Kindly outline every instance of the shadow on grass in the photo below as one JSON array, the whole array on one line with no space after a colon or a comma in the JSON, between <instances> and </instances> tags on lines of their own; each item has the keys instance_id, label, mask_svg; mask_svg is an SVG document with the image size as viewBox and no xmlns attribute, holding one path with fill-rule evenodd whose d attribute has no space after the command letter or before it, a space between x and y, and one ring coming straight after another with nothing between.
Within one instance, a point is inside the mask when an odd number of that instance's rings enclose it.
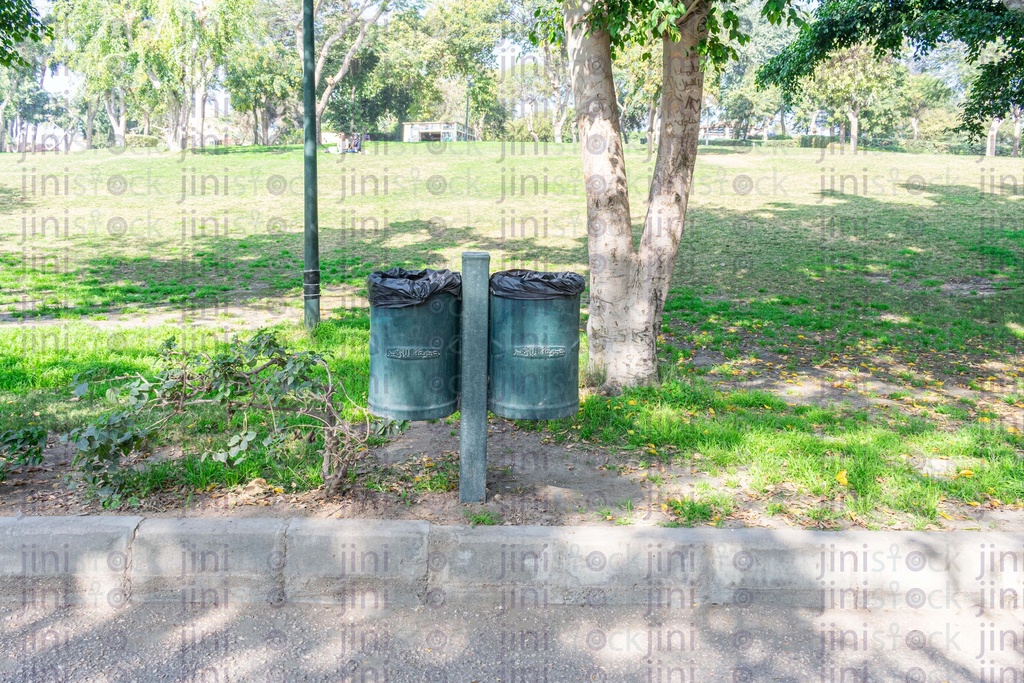
<instances>
[{"instance_id":1,"label":"shadow on grass","mask_svg":"<svg viewBox=\"0 0 1024 683\"><path fill-rule=\"evenodd\" d=\"M193 318L205 312L250 306L259 301L301 291L304 239L301 231L251 235L239 238L217 235L215 226L208 237L205 229L194 230L181 241L164 243L159 255L115 257L98 254L71 267L57 256L28 259L19 253L0 256L3 269L0 279L11 301L21 301L12 318L69 318L114 312L129 307L134 312L144 312L150 308L176 308ZM578 247L558 248L544 244L546 235L529 236L523 231L506 239L489 236L471 226L449 227L422 220L378 224L377 220L351 228L320 227L321 283L326 292L337 287L353 306L364 306L365 281L370 272L394 267L462 269L457 250L482 250L502 252L492 265L502 268L531 267L537 269L564 268L566 264L585 263L585 238L577 238Z\"/></svg>"},{"instance_id":2,"label":"shadow on grass","mask_svg":"<svg viewBox=\"0 0 1024 683\"><path fill-rule=\"evenodd\" d=\"M926 420L894 413L883 415L836 405L788 405L768 386L755 390L718 391L702 380L668 379L660 387L631 390L619 398L589 397L576 418L557 424L574 429L581 439L633 450L641 460L682 462L706 473L742 467L752 490L765 497L777 487L792 485L804 496L840 502L838 512L872 520L895 511L928 521L936 520L941 500L984 503L993 498L1009 503L1024 500L1024 474L1020 456L1024 439L997 426L972 425L945 432ZM966 472L964 476L925 476L920 469L930 458L948 458L953 473Z\"/></svg>"},{"instance_id":3,"label":"shadow on grass","mask_svg":"<svg viewBox=\"0 0 1024 683\"><path fill-rule=\"evenodd\" d=\"M1015 198L1002 194L980 196L976 187L930 185L924 188L902 185L903 190L924 196L932 206L924 208L858 195L822 195L823 204L811 207L784 201L769 202L762 210L746 213L717 210L696 210L681 244L665 319L685 323L692 335L706 331L714 348L739 351L739 337L755 338L769 346L795 341L795 332L815 332L831 337L818 350L822 354L856 350L859 345L911 353L936 350L988 355L991 360L1008 363L1024 350L1024 336L1014 326L1024 321L1024 210Z\"/></svg>"}]
</instances>

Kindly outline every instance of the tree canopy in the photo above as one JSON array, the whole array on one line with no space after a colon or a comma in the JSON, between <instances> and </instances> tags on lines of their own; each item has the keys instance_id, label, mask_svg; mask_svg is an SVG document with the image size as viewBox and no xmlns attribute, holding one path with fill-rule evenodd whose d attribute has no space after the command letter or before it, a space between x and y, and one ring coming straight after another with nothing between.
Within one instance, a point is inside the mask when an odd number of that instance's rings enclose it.
<instances>
[{"instance_id":1,"label":"tree canopy","mask_svg":"<svg viewBox=\"0 0 1024 683\"><path fill-rule=\"evenodd\" d=\"M862 44L872 44L878 55L898 56L907 42L916 55L923 55L956 41L964 46L968 62L976 65L978 72L968 93L961 115L959 130L974 138L982 136L992 119L1003 118L1024 100L1024 1L1006 0L1001 4L988 0L822 0L813 13L813 20L805 24L794 42L760 68L758 78L762 84L778 84L788 95L797 92L802 79L814 73L816 67L838 51Z\"/></svg>"},{"instance_id":2,"label":"tree canopy","mask_svg":"<svg viewBox=\"0 0 1024 683\"><path fill-rule=\"evenodd\" d=\"M50 31L34 8L31 0L4 0L0 5L0 66L9 67L15 64L23 66L29 65L17 50L18 44L27 41L37 42L50 35Z\"/></svg>"}]
</instances>

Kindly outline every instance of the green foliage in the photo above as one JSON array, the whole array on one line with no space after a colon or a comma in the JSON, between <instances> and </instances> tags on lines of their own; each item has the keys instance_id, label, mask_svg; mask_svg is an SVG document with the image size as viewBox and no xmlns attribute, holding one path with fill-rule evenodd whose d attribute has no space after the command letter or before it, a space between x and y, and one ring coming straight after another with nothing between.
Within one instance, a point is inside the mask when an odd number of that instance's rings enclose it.
<instances>
[{"instance_id":1,"label":"green foliage","mask_svg":"<svg viewBox=\"0 0 1024 683\"><path fill-rule=\"evenodd\" d=\"M531 122L525 117L521 117L513 120L505 125L505 139L518 142L533 142L534 138L529 129ZM532 121L533 133L537 135L538 140L542 142L548 142L553 141L553 127L550 118L544 117L537 117Z\"/></svg>"},{"instance_id":2,"label":"green foliage","mask_svg":"<svg viewBox=\"0 0 1024 683\"><path fill-rule=\"evenodd\" d=\"M335 384L321 354L287 351L274 334L260 330L247 340L237 338L215 354L187 352L171 338L159 349L159 372L152 381L140 376L120 385L111 380L99 380L99 386L108 385L104 394L108 402L124 405L127 409L110 413L84 428L75 429L65 438L80 451L75 461L88 484L100 487L107 494L118 491L126 479L119 460L143 446L156 429L173 415L198 406L211 404L225 409L229 424L235 414L242 414L242 430L229 438L225 448L205 453L203 457L232 467L244 462L259 433L248 427L250 413L269 412L273 425L261 442L265 448L280 450L291 430L320 434L323 443L322 477L332 491L341 485L357 455L357 444L363 442L342 418L344 387ZM75 396L86 396L91 390L88 374L73 378ZM283 421L284 415L296 415L307 420L298 424Z\"/></svg>"},{"instance_id":3,"label":"green foliage","mask_svg":"<svg viewBox=\"0 0 1024 683\"><path fill-rule=\"evenodd\" d=\"M208 453L207 457L230 466L235 466L242 462L246 457L249 445L256 439L257 433L251 430L242 433L234 435L228 440L227 448L212 453ZM273 439L269 437L264 440L264 445L270 445Z\"/></svg>"},{"instance_id":4,"label":"green foliage","mask_svg":"<svg viewBox=\"0 0 1024 683\"><path fill-rule=\"evenodd\" d=\"M275 108L282 108L297 97L301 88L301 70L297 67L293 34L278 34L281 18L276 16L274 6L259 1L255 7L253 21L241 21L237 26L237 37L226 49L224 57L225 72L224 85L231 95L232 107L239 112L253 113L253 143L258 144L270 144L270 118ZM288 129L288 118L280 117L279 128Z\"/></svg>"},{"instance_id":5,"label":"green foliage","mask_svg":"<svg viewBox=\"0 0 1024 683\"><path fill-rule=\"evenodd\" d=\"M675 499L669 499L666 503L668 509L676 518L676 524L689 527L714 521L717 522L732 513L735 507L731 497L727 494L704 489L692 497Z\"/></svg>"},{"instance_id":6,"label":"green foliage","mask_svg":"<svg viewBox=\"0 0 1024 683\"><path fill-rule=\"evenodd\" d=\"M160 141L157 136L138 134L131 133L133 134L126 134L124 138L125 146L131 148L154 148L158 146Z\"/></svg>"},{"instance_id":7,"label":"green foliage","mask_svg":"<svg viewBox=\"0 0 1024 683\"><path fill-rule=\"evenodd\" d=\"M83 481L92 487L104 498L116 492L124 482L125 474L121 467L121 459L146 445L152 433L152 428L139 425L140 415L136 409L112 412L101 417L86 427L75 429L62 438L77 450L72 463L82 474Z\"/></svg>"},{"instance_id":8,"label":"green foliage","mask_svg":"<svg viewBox=\"0 0 1024 683\"><path fill-rule=\"evenodd\" d=\"M480 525L487 526L499 525L502 521L501 517L489 510L485 510L475 513L469 510L464 511L466 517L472 527Z\"/></svg>"},{"instance_id":9,"label":"green foliage","mask_svg":"<svg viewBox=\"0 0 1024 683\"><path fill-rule=\"evenodd\" d=\"M380 418L370 423L370 433L383 439L396 437L406 431L410 425L409 420L395 420L388 418Z\"/></svg>"},{"instance_id":10,"label":"green foliage","mask_svg":"<svg viewBox=\"0 0 1024 683\"><path fill-rule=\"evenodd\" d=\"M798 38L781 53L762 66L758 75L760 82L778 84L789 96L799 93L804 78L814 73L816 68L838 52L861 44L872 44L877 55L899 55L908 40L918 55L925 55L942 46L962 41L969 62L979 66L961 117L959 129L974 138L982 136L990 119L1004 117L1014 106L1024 103L1019 84L1024 68L1024 15L992 0L923 0L915 2L891 2L887 0L823 0L814 9L813 20L804 25ZM990 49L993 44L998 44L998 50Z\"/></svg>"},{"instance_id":11,"label":"green foliage","mask_svg":"<svg viewBox=\"0 0 1024 683\"><path fill-rule=\"evenodd\" d=\"M19 52L17 44L27 41L39 42L52 35L52 31L40 18L31 0L5 0L0 5L0 66L9 67L16 65L28 66L28 63Z\"/></svg>"},{"instance_id":12,"label":"green foliage","mask_svg":"<svg viewBox=\"0 0 1024 683\"><path fill-rule=\"evenodd\" d=\"M0 431L0 481L4 481L9 471L18 467L36 465L42 463L43 453L47 439L47 431L40 427L28 427L26 428Z\"/></svg>"},{"instance_id":13,"label":"green foliage","mask_svg":"<svg viewBox=\"0 0 1024 683\"><path fill-rule=\"evenodd\" d=\"M752 125L763 127L767 138L767 127L784 106L780 90L776 87L758 88L755 82L753 72L749 73L738 86L727 91L722 100L723 109L727 117L737 123L738 127L744 131Z\"/></svg>"},{"instance_id":14,"label":"green foliage","mask_svg":"<svg viewBox=\"0 0 1024 683\"><path fill-rule=\"evenodd\" d=\"M651 45L652 41L666 37L673 41L680 38L680 29L690 14L698 9L702 2L672 2L664 0L635 0L625 3L597 3L589 13L588 20L590 27L607 30L611 37L613 56L631 44ZM700 44L700 53L711 66L720 67L739 57L737 48L750 42L750 36L736 8L730 3L710 3L705 23L706 33ZM536 45L545 42L556 44L562 43L564 30L561 20L561 3L549 2L538 6L535 12L536 23L530 37ZM761 6L761 15L774 25L783 24L801 26L804 21L802 13L792 0L765 0Z\"/></svg>"},{"instance_id":15,"label":"green foliage","mask_svg":"<svg viewBox=\"0 0 1024 683\"><path fill-rule=\"evenodd\" d=\"M851 118L859 121L862 132L891 132L902 118L901 105L898 96L906 76L906 67L885 55L878 58L868 46L855 46L832 54L829 59L820 63L813 73L801 82L799 98L807 109L824 109L829 115L829 123L836 125L846 124Z\"/></svg>"}]
</instances>

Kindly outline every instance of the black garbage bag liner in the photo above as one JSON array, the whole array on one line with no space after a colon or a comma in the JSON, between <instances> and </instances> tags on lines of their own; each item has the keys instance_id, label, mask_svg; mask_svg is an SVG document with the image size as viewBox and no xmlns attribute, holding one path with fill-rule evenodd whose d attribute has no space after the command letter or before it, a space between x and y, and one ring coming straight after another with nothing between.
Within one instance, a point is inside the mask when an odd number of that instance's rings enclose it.
<instances>
[{"instance_id":1,"label":"black garbage bag liner","mask_svg":"<svg viewBox=\"0 0 1024 683\"><path fill-rule=\"evenodd\" d=\"M410 271L400 268L395 268L385 271L377 271L370 274L367 281L368 296L371 306L382 308L399 308L416 305L424 302L433 295L444 292L452 294L461 299L461 275L448 270L435 270L429 269Z\"/></svg>"},{"instance_id":2,"label":"black garbage bag liner","mask_svg":"<svg viewBox=\"0 0 1024 683\"><path fill-rule=\"evenodd\" d=\"M509 299L532 300L549 300L580 295L585 287L585 280L580 274L572 272L542 272L519 269L496 272L490 279L490 293L497 297Z\"/></svg>"}]
</instances>

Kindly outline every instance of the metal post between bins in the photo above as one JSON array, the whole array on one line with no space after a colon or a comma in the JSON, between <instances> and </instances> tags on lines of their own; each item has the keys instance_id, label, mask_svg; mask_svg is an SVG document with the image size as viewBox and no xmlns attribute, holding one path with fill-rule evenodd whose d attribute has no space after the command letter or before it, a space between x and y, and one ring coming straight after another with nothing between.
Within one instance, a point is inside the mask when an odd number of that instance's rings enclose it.
<instances>
[{"instance_id":1,"label":"metal post between bins","mask_svg":"<svg viewBox=\"0 0 1024 683\"><path fill-rule=\"evenodd\" d=\"M460 431L460 502L484 502L486 493L487 411L488 378L489 254L484 252L463 252L462 257L461 384Z\"/></svg>"},{"instance_id":2,"label":"metal post between bins","mask_svg":"<svg viewBox=\"0 0 1024 683\"><path fill-rule=\"evenodd\" d=\"M318 139L315 114L315 57L313 0L303 0L302 7L304 146L304 266L303 277L304 321L306 329L312 331L320 324L320 264L318 240L317 163L316 159Z\"/></svg>"}]
</instances>

